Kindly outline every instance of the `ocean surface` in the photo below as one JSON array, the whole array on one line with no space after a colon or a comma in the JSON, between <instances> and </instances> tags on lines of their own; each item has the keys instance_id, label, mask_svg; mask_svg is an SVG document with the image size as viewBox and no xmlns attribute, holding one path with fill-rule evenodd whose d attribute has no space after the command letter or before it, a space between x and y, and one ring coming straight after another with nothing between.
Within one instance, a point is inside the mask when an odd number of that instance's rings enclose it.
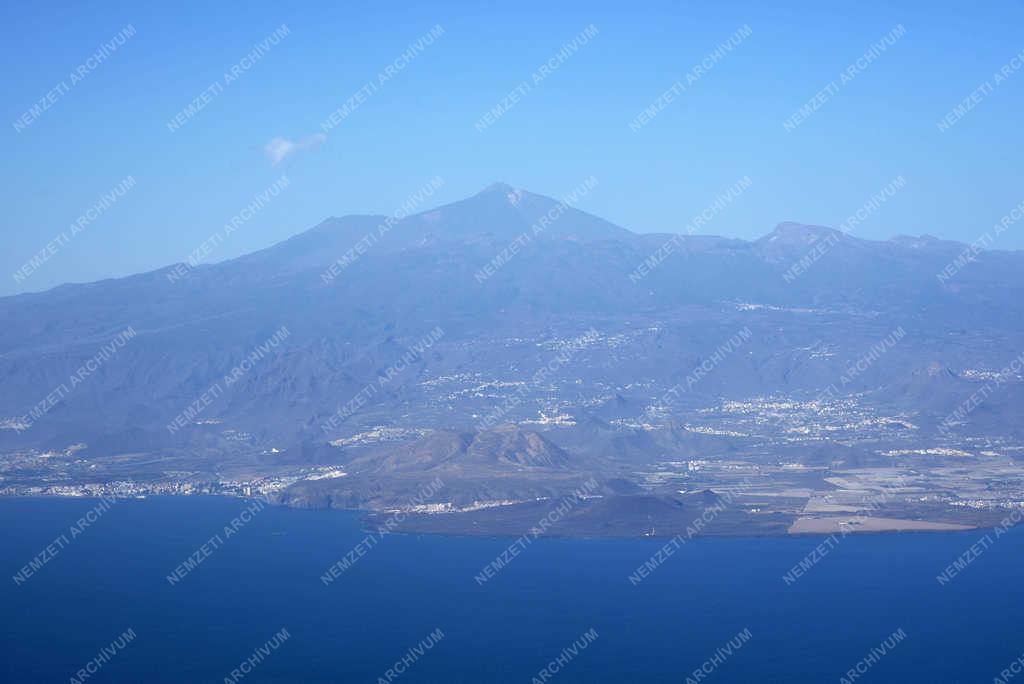
<instances>
[{"instance_id":1,"label":"ocean surface","mask_svg":"<svg viewBox=\"0 0 1024 684\"><path fill-rule=\"evenodd\" d=\"M989 543L944 586L935 577L985 535L981 532L852 536L842 539L790 586L782 577L825 538L706 539L687 542L636 585L628 579L666 540L538 540L522 546L512 560L481 586L474 578L508 546L512 539L390 535L360 548L364 555L327 586L320 577L367 537L356 514L266 507L224 532L250 503L232 498L157 498L118 502L80 526L78 520L98 504L97 500L0 498L2 652L0 678L3 682L535 682L685 682L703 667L700 682L990 682L1024 654L1024 533L1018 528ZM167 578L205 543L219 535L197 566L172 584ZM37 570L19 574L36 557Z\"/></svg>"}]
</instances>

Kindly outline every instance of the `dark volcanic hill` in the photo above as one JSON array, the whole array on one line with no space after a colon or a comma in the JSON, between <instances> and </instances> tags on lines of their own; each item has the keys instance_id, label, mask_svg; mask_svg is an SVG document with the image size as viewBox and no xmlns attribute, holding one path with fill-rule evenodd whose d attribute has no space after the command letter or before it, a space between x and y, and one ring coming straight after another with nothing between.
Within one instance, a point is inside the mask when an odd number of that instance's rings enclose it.
<instances>
[{"instance_id":1,"label":"dark volcanic hill","mask_svg":"<svg viewBox=\"0 0 1024 684\"><path fill-rule=\"evenodd\" d=\"M384 445L347 463L350 468L362 472L366 470L379 474L397 474L415 472L447 473L477 475L499 475L511 472L535 470L567 470L571 459L565 451L538 433L510 425L474 433L466 432L439 431L400 445Z\"/></svg>"}]
</instances>

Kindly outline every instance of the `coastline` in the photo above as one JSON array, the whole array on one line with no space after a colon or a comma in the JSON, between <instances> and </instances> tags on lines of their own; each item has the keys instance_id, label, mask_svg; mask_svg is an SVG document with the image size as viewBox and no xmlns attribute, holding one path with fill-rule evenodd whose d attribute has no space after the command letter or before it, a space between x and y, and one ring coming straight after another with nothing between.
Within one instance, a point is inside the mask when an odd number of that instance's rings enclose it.
<instances>
[{"instance_id":1,"label":"coastline","mask_svg":"<svg viewBox=\"0 0 1024 684\"><path fill-rule=\"evenodd\" d=\"M608 539L631 540L664 540L686 536L687 541L708 538L734 539L795 538L820 538L838 534L842 536L863 536L897 534L960 534L978 531L990 531L999 528L998 524L982 525L885 517L831 516L794 516L793 523L781 531L775 528L747 528L733 524L726 528L708 528L687 536L655 529L653 533L625 533L580 530L562 531L555 525L540 534L532 535L530 526L518 528L490 525L465 525L467 513L436 513L432 514L404 512L401 523L390 525L385 534L417 536L422 535L457 538L511 539L524 536L564 540L595 540ZM362 532L380 533L382 524L397 511L384 509L299 506L279 503L268 497L225 494L160 494L126 497L107 497L32 493L4 495L0 500L74 501L91 502L110 500L118 503L135 501L201 499L246 502L261 501L276 509L327 513L334 512L357 516ZM843 527L840 523L855 518L863 524L853 527Z\"/></svg>"}]
</instances>

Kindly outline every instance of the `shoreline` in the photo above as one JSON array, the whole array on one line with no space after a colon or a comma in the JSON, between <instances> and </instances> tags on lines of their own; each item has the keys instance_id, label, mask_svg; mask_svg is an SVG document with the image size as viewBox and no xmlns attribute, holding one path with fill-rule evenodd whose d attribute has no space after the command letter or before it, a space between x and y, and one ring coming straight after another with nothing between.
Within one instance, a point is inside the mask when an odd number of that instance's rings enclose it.
<instances>
[{"instance_id":1,"label":"shoreline","mask_svg":"<svg viewBox=\"0 0 1024 684\"><path fill-rule=\"evenodd\" d=\"M803 519L798 517L784 532L732 528L728 531L710 531L692 535L686 541L705 539L756 539L779 538L805 539L824 538L837 534L845 536L865 536L900 534L960 534L995 530L998 525L976 525L882 517L858 518L863 521L882 521L881 525L874 525L857 529L844 529L838 526L810 526L810 529L795 529ZM212 494L179 495L171 494L155 494L146 496L114 497L117 503L133 501L140 502L150 499L181 500L192 498L245 502L262 501L279 510L341 513L358 517L361 531L369 534L380 533L380 527L370 524L376 518L386 518L388 514L394 515L394 510L297 506L277 503L265 497ZM506 540L530 535L530 529L501 531L484 529L475 532L470 528L454 530L427 524L412 527L400 526L381 534L385 536L395 534L406 536L428 535L441 537ZM535 539L569 540L647 540L663 542L680 536L667 533L643 534L627 534L582 532L578 533L560 533L554 528L542 534L533 535ZM91 496L36 494L12 494L0 496L0 500L99 501L104 497ZM421 523L437 516L457 516L466 514L452 513L434 514L410 513ZM816 516L814 522L838 522L856 516L837 516L833 517Z\"/></svg>"}]
</instances>

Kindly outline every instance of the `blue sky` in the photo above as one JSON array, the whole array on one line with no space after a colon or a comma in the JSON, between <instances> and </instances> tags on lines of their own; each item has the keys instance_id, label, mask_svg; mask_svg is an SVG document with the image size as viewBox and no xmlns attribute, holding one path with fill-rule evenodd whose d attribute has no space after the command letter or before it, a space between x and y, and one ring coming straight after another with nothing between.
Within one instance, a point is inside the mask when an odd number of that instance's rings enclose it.
<instances>
[{"instance_id":1,"label":"blue sky","mask_svg":"<svg viewBox=\"0 0 1024 684\"><path fill-rule=\"evenodd\" d=\"M945 132L936 123L1024 49L1024 2L986 3L792 2L651 2L626 9L622 3L350 2L298 7L256 2L238 8L188 2L143 8L132 3L8 3L0 12L8 31L2 54L3 220L0 294L10 294L134 273L180 261L284 174L288 185L209 256L214 262L268 246L334 215L392 212L434 176L444 179L437 203L461 199L497 179L557 198L593 175L599 182L579 206L637 232L676 232L738 179L748 175L753 183L705 232L751 239L786 220L836 226L900 174L907 185L856 230L869 239L922 233L971 242L1024 200L1021 117L1024 105L1024 68L1010 72ZM444 31L320 141L321 122L437 24ZM480 118L591 24L598 32L483 132L474 127ZM638 131L628 123L744 25L752 32ZM791 132L782 123L899 24L906 31ZM14 273L128 175L136 182L127 193L18 282ZM288 32L173 133L168 122L283 24ZM134 33L73 85L68 75L129 24ZM14 123L62 82L64 92L19 131ZM299 146L274 166L264 148L277 137ZM1024 223L1000 236L996 248L1024 248Z\"/></svg>"}]
</instances>

